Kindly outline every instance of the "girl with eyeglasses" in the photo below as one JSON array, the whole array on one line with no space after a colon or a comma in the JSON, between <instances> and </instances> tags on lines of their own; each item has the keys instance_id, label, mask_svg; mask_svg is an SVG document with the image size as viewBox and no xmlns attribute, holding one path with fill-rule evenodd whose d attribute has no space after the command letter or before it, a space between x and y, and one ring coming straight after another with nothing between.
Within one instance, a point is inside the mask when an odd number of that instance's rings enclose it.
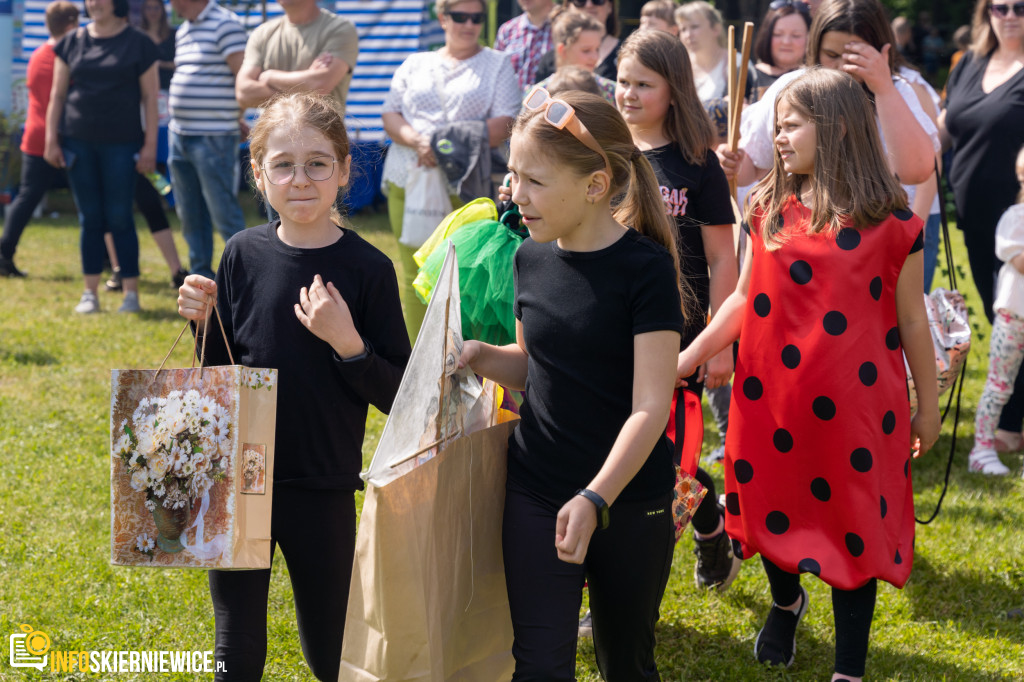
<instances>
[{"instance_id":1,"label":"girl with eyeglasses","mask_svg":"<svg viewBox=\"0 0 1024 682\"><path fill-rule=\"evenodd\" d=\"M520 108L522 95L509 55L479 45L486 9L483 0L437 0L437 16L446 37L442 49L412 54L396 70L382 108L383 127L391 140L383 168L382 189L387 196L389 220L396 238L401 237L405 203L405 190L410 171L417 166L434 167L438 164L430 144L431 134L437 129L451 123L463 121L485 121L490 147L499 147L507 140L509 127ZM419 267L413 257L419 246L398 243L401 272L401 293L409 337L415 340L427 306L419 300L412 285ZM453 207L462 204L451 190Z\"/></svg>"},{"instance_id":2,"label":"girl with eyeglasses","mask_svg":"<svg viewBox=\"0 0 1024 682\"><path fill-rule=\"evenodd\" d=\"M671 506L674 477L671 444L665 436L681 333L684 327L677 252L655 175L619 113L600 96L572 91L555 100L539 87L529 94L512 130L510 162L512 197L530 234L517 251L513 265L517 343L500 347L467 340L461 361L477 373L525 393L521 420L510 440L503 528L503 556L514 634L515 680L574 681L579 608L585 579L589 586L595 653L602 678L611 682L659 679L654 657L654 629L671 565L674 537Z\"/></svg>"},{"instance_id":3,"label":"girl with eyeglasses","mask_svg":"<svg viewBox=\"0 0 1024 682\"><path fill-rule=\"evenodd\" d=\"M265 108L250 135L253 179L280 219L239 232L227 242L214 281L197 274L189 275L179 290L178 313L193 322L198 341L206 334L206 356L210 365L230 364L225 338L238 364L279 369L273 511L271 519L272 547L279 547L289 567L302 652L315 678L337 681L355 544L356 519L354 491L361 489L362 445L369 404L388 413L410 353L391 260L346 226L334 205L350 176L350 148L342 113L331 97L307 93L279 96ZM208 571L216 625L217 681L260 681L267 653L266 618L271 569L247 571ZM210 303L215 303L225 329L206 329Z\"/></svg>"},{"instance_id":4,"label":"girl with eyeglasses","mask_svg":"<svg viewBox=\"0 0 1024 682\"><path fill-rule=\"evenodd\" d=\"M938 121L946 144L952 146L952 162L948 177L956 202L958 228L962 229L973 277L989 320L993 320L996 277L1001 265L995 253L996 227L1000 217L1014 202L1017 189L1014 172L1015 153L1024 143L1024 2L978 0L974 8L971 47L951 73L947 87L947 108ZM1024 370L1016 374L1012 397L1002 410L993 450L998 452L1017 451L1023 448L1022 423L1024 419ZM1001 469L997 459L981 449L969 464L972 471L992 473Z\"/></svg>"}]
</instances>

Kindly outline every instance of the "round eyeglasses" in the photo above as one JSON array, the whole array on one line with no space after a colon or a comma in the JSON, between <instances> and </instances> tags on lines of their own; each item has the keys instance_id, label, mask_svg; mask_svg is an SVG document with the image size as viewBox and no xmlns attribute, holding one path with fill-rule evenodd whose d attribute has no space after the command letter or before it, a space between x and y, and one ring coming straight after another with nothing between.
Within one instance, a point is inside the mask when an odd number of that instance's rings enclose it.
<instances>
[{"instance_id":1,"label":"round eyeglasses","mask_svg":"<svg viewBox=\"0 0 1024 682\"><path fill-rule=\"evenodd\" d=\"M318 156L311 159L304 164L293 164L285 162L274 162L263 166L265 176L271 184L282 185L291 183L295 177L296 169L302 167L306 176L310 181L324 181L330 179L334 173L334 168L337 160L333 157L325 156Z\"/></svg>"}]
</instances>

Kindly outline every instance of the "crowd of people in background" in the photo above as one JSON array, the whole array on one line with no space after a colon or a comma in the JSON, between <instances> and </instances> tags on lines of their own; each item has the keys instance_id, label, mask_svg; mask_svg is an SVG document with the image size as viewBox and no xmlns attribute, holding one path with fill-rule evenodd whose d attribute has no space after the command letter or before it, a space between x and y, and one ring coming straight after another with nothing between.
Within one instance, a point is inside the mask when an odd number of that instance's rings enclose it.
<instances>
[{"instance_id":1,"label":"crowd of people in background","mask_svg":"<svg viewBox=\"0 0 1024 682\"><path fill-rule=\"evenodd\" d=\"M663 429L689 394L707 398L723 443L708 459L725 461L724 495L703 466L694 475L709 492L692 517L696 586L727 590L744 561L760 553L773 601L754 645L758 662L790 666L809 597L799 578L806 572L831 585L836 628L834 680L857 681L865 674L878 578L902 587L913 563L912 459L935 444L939 428L934 361L921 294L931 291L941 243L942 178L948 179L982 310L993 325L987 383L979 405L968 470L992 476L1011 473L999 454L1024 450L1024 2L977 0L970 21L947 38L928 16L890 17L878 0L773 0L758 22L746 80L734 88L743 101L738 145L728 146L730 51L722 13L706 1L649 0L628 37L615 0L517 0L521 13L497 29L493 48L482 44L487 10L483 0L437 0L443 46L410 56L396 70L381 113L389 144L381 181L393 233L403 238L407 183L414 170L436 168L455 140L509 178L483 194L516 204L531 235L508 268L516 281L517 343L500 347L468 342L462 364L527 395L510 451L504 542L517 679L573 679L577 636L593 636L598 665L607 680L658 679L652 641L674 547L669 520L678 450ZM24 277L13 261L19 240L44 192L65 176L78 210L84 291L74 312L99 313L102 271L113 269L106 288L124 292L119 312L139 312L139 248L131 206L139 205L179 292L179 310L202 335L208 301L219 300L235 356L271 368L303 355L295 370L318 376L294 395L298 406L322 390L343 395L343 425L311 405L309 427L327 434L296 454L295 468L275 505L273 527L293 573L308 571L312 592L294 585L303 651L318 679L336 679L347 593L337 591L354 543L353 481L326 465L325 440L345 441L344 464L357 470L367 404L387 410L426 309L413 289L418 245L401 238L394 265L350 231L334 206L352 162L343 123L348 87L360 53L355 25L309 0L280 0L285 14L247 34L237 17L212 0L169 0L182 23L173 30L161 0L145 0L138 29L129 25L127 0L85 0L89 23L80 28L76 6L57 0L45 12L50 37L29 62L21 184L0 238L0 276ZM211 570L219 659L235 661L217 679L259 679L265 654L268 571L240 579ZM157 100L163 90L170 106L167 169L188 251L188 270L180 260L152 178L157 162ZM265 111L253 133L251 177L267 204L268 224L247 230L238 197L239 145L249 132L242 116L252 106ZM318 519L342 509L333 534L340 548L326 572L283 518L307 506ZM919 394L916 415L906 406L904 352ZM292 330L288 342L254 326L259 319ZM583 581L589 581L591 610L579 621ZM452 181L447 190L455 209L467 199ZM215 268L214 232L229 245ZM277 263L264 279L252 267L264 261ZM286 403L277 423L301 418Z\"/></svg>"}]
</instances>

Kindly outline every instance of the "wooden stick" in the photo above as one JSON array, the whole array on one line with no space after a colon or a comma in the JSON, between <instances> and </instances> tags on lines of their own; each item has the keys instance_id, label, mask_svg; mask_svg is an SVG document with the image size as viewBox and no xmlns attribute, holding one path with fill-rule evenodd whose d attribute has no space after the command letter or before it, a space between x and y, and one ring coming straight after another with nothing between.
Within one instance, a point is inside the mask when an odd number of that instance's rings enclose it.
<instances>
[{"instance_id":1,"label":"wooden stick","mask_svg":"<svg viewBox=\"0 0 1024 682\"><path fill-rule=\"evenodd\" d=\"M753 34L753 22L745 22L744 26L743 37L742 60L739 66L739 75L736 87L736 95L735 100L730 100L730 122L733 127L730 131L730 145L731 151L736 151L740 140L739 130L742 112Z\"/></svg>"},{"instance_id":2,"label":"wooden stick","mask_svg":"<svg viewBox=\"0 0 1024 682\"><path fill-rule=\"evenodd\" d=\"M733 147L733 110L732 103L735 99L736 87L736 73L735 66L736 58L735 35L735 27L731 24L728 28L727 48L728 46L727 71L727 95L729 106L727 112L727 143L731 150Z\"/></svg>"}]
</instances>

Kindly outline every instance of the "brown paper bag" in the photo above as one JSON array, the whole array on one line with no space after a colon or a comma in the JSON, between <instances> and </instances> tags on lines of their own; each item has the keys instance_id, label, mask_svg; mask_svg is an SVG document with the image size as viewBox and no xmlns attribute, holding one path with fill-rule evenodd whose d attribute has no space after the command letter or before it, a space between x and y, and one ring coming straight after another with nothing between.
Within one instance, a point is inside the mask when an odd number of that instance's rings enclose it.
<instances>
[{"instance_id":1,"label":"brown paper bag","mask_svg":"<svg viewBox=\"0 0 1024 682\"><path fill-rule=\"evenodd\" d=\"M339 681L366 682L380 680L396 682L459 680L483 682L511 679L514 665L511 653L512 635L501 548L501 523L505 492L507 442L516 422L506 422L455 439L437 455L381 488L368 484L357 537L355 566L352 577Z\"/></svg>"},{"instance_id":2,"label":"brown paper bag","mask_svg":"<svg viewBox=\"0 0 1024 682\"><path fill-rule=\"evenodd\" d=\"M135 566L247 569L270 568L270 531L276 413L277 371L232 365L189 369L112 370L111 425L111 562L116 565Z\"/></svg>"}]
</instances>

